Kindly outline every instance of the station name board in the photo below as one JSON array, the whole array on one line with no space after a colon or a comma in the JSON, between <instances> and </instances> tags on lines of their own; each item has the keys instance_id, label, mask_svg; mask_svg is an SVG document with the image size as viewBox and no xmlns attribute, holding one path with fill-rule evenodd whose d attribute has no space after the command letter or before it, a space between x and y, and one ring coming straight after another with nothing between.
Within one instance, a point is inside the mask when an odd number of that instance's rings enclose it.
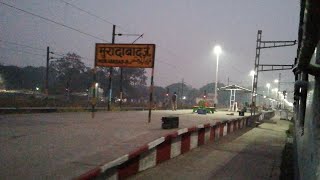
<instances>
[{"instance_id":1,"label":"station name board","mask_svg":"<svg viewBox=\"0 0 320 180\"><path fill-rule=\"evenodd\" d=\"M112 67L119 67L140 68L153 68L154 64L155 50L155 44L117 44L101 43L97 43L95 49L95 66Z\"/></svg>"}]
</instances>

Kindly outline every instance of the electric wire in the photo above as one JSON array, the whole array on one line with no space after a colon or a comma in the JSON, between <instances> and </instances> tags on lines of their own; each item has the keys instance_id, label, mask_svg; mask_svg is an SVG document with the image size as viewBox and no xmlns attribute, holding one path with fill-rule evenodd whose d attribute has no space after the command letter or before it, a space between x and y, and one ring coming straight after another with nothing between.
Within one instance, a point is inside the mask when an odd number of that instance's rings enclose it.
<instances>
[{"instance_id":1,"label":"electric wire","mask_svg":"<svg viewBox=\"0 0 320 180\"><path fill-rule=\"evenodd\" d=\"M105 40L90 34L79 30L61 23L55 21L45 17L43 17L34 13L30 12L14 6L8 4L3 2L0 2L2 4L9 7L23 12L31 15L42 19L53 23L70 29L78 32L85 35L98 39L102 41L108 42L110 41ZM88 14L105 22L109 24L115 25L115 24L109 21L94 14L70 3L63 0L60 0L60 1L65 3L70 6ZM180 58L180 57L171 51L159 45L156 45L161 48L162 48L168 52L172 55L173 55ZM161 63L166 64L174 68L176 68L176 66L168 63L167 62L163 62ZM121 27L121 26L118 25L116 26L125 31L127 31ZM141 36L140 34L139 39ZM60 56L62 56L61 54Z\"/></svg>"},{"instance_id":2,"label":"electric wire","mask_svg":"<svg viewBox=\"0 0 320 180\"><path fill-rule=\"evenodd\" d=\"M109 24L114 25L115 25L120 29L121 29L125 32L129 32L127 31L123 28L123 27L116 24L110 21L105 18L103 18L89 11L79 7L71 3L64 0L58 0L61 2L65 3L67 5L71 6L73 8L83 12L102 21Z\"/></svg>"},{"instance_id":3,"label":"electric wire","mask_svg":"<svg viewBox=\"0 0 320 180\"><path fill-rule=\"evenodd\" d=\"M0 42L3 42L4 43L16 45L29 48L37 50L41 50L42 51L47 49L35 47L27 45L14 42L3 40L0 39Z\"/></svg>"},{"instance_id":4,"label":"electric wire","mask_svg":"<svg viewBox=\"0 0 320 180\"><path fill-rule=\"evenodd\" d=\"M106 20L106 19L96 15L95 14L90 12L90 11L85 10L71 3L67 2L64 0L58 0L60 1L67 4L68 5L78 10L86 13L91 16L96 18L102 20L102 21L112 25L116 25L119 29L121 29L126 32L129 32L127 31L123 28L120 26L116 24L111 22L112 21ZM180 58L180 57L168 49L159 45L156 45L159 47L165 50L171 54L175 56ZM141 35L136 39L139 39L142 35L143 37L143 34ZM133 42L134 43L136 40Z\"/></svg>"},{"instance_id":5,"label":"electric wire","mask_svg":"<svg viewBox=\"0 0 320 180\"><path fill-rule=\"evenodd\" d=\"M10 51L21 52L32 55L40 56L45 57L47 56L43 54L38 54L26 51L9 48L1 47L0 48L5 49Z\"/></svg>"},{"instance_id":6,"label":"electric wire","mask_svg":"<svg viewBox=\"0 0 320 180\"><path fill-rule=\"evenodd\" d=\"M82 31L78 29L72 27L56 21L50 19L36 14L25 10L11 5L3 2L0 2L0 4L2 4L13 9L20 11L25 13L39 18L44 20L48 21L57 25L59 25L72 30L77 32L91 37L102 41L104 42L108 42L108 43L110 42L106 40L90 34Z\"/></svg>"},{"instance_id":7,"label":"electric wire","mask_svg":"<svg viewBox=\"0 0 320 180\"><path fill-rule=\"evenodd\" d=\"M75 31L80 33L102 41L109 42L106 40L98 37L82 31L72 27L50 19L36 14L19 8L8 4L3 2L0 2L2 4L9 7L23 12L42 19L53 23L64 27ZM63 0L58 0L74 8L87 14L100 20L104 22L113 25L117 25L113 23L112 22L94 14L89 11L83 9L71 3L67 2ZM163 49L173 56L181 58L181 57L174 53L170 50L166 48L161 46L162 45L156 45L159 47ZM168 65L168 66L173 68L178 69L175 65L169 63L162 60L158 60L160 63ZM26 45L22 45L17 43L9 42L8 43L19 45L35 49L41 50L45 50L46 49L37 48ZM235 66L231 65L232 68L237 71L241 73L244 73L241 71L237 68ZM62 56L60 57L65 56L65 54L61 54L55 53L55 55ZM117 27L127 32L125 29L118 25L117 26ZM80 57L84 59L88 59L81 56ZM29 52L28 52L29 54L31 53Z\"/></svg>"}]
</instances>

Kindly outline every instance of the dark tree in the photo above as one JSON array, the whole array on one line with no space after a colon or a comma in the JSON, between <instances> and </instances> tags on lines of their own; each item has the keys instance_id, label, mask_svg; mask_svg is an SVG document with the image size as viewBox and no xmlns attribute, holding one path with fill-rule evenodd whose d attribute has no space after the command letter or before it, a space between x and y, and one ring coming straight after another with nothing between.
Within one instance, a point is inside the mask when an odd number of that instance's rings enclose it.
<instances>
[{"instance_id":1,"label":"dark tree","mask_svg":"<svg viewBox=\"0 0 320 180\"><path fill-rule=\"evenodd\" d=\"M50 84L51 88L50 87L51 91L55 91L55 93L60 93L66 91L82 92L87 90L88 86L88 74L89 68L85 66L85 64L81 61L81 57L78 55L74 53L68 53L67 55L55 61L51 61L50 64L50 70L51 80L52 84Z\"/></svg>"}]
</instances>

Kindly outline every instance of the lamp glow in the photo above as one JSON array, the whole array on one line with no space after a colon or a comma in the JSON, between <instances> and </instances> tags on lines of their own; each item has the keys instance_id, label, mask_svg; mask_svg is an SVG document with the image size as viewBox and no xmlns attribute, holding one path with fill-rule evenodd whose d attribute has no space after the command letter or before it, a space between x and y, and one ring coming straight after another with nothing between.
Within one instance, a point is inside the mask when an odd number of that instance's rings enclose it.
<instances>
[{"instance_id":1,"label":"lamp glow","mask_svg":"<svg viewBox=\"0 0 320 180\"><path fill-rule=\"evenodd\" d=\"M250 76L254 76L255 75L255 71L253 70L250 71Z\"/></svg>"},{"instance_id":2,"label":"lamp glow","mask_svg":"<svg viewBox=\"0 0 320 180\"><path fill-rule=\"evenodd\" d=\"M214 48L214 50L213 50L216 55L217 62L216 66L216 70L215 85L215 91L214 104L216 104L217 106L218 102L218 95L217 91L218 79L218 71L219 57L222 51L221 47L218 45L217 44Z\"/></svg>"},{"instance_id":3,"label":"lamp glow","mask_svg":"<svg viewBox=\"0 0 320 180\"><path fill-rule=\"evenodd\" d=\"M214 48L214 52L216 55L220 55L222 51L221 47L218 45L217 44Z\"/></svg>"}]
</instances>

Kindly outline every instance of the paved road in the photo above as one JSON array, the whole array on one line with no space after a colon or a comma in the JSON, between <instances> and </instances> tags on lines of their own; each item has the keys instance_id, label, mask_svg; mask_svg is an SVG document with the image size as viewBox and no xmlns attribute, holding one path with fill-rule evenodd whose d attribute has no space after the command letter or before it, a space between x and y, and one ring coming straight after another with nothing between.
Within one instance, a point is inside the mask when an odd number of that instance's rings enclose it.
<instances>
[{"instance_id":1,"label":"paved road","mask_svg":"<svg viewBox=\"0 0 320 180\"><path fill-rule=\"evenodd\" d=\"M279 115L270 121L268 121L257 128L250 129L248 128L237 131L223 138L218 142L205 145L195 149L174 159L165 162L155 167L140 173L129 179L145 180L152 179L156 180L160 179L173 180L180 179L189 180L193 179L242 180L262 180L279 179L281 158L281 153L286 140L286 136L285 132L289 126L289 122L287 121L279 120Z\"/></svg>"},{"instance_id":2,"label":"paved road","mask_svg":"<svg viewBox=\"0 0 320 180\"><path fill-rule=\"evenodd\" d=\"M143 145L176 129L170 130L165 130L161 129L161 117L171 115L176 115L180 117L180 128L190 127L194 125L234 118L239 116L229 116L224 112L218 112L214 114L202 115L192 114L190 110L179 110L177 111L154 111L152 115L152 119L151 123L147 123L147 111L133 112L97 112L94 119L91 118L91 113L85 112L35 114L3 115L0 116L0 177L3 179L69 179L83 173L92 168L115 159Z\"/></svg>"}]
</instances>

